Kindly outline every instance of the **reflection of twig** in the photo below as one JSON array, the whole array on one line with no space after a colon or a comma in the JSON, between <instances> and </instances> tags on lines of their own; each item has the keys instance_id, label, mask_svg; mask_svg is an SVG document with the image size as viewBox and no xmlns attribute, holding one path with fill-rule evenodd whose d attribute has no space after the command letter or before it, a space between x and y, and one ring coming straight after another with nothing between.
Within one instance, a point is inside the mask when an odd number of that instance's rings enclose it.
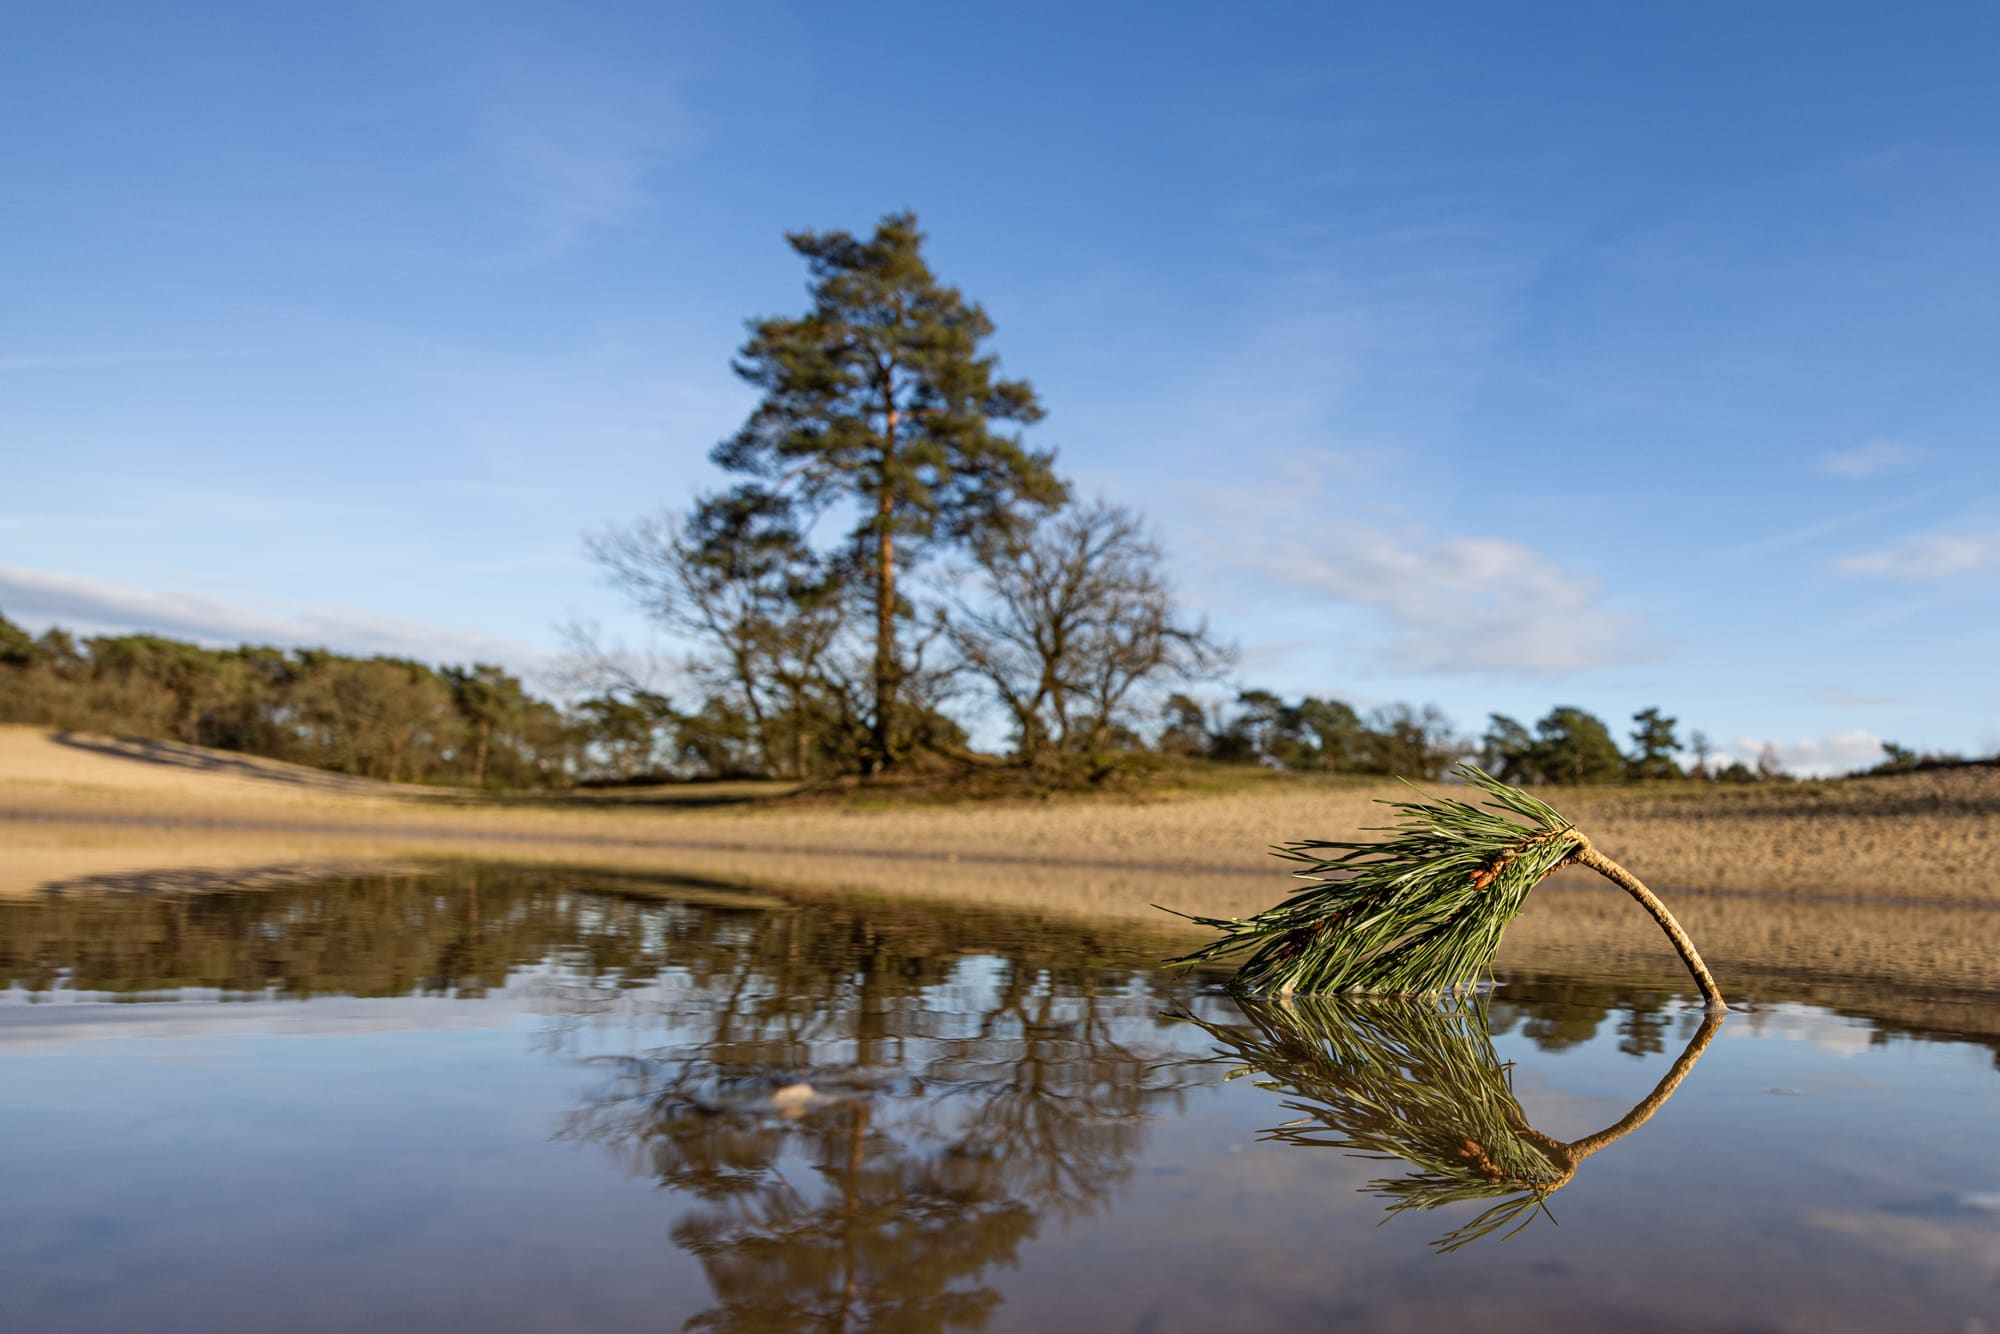
<instances>
[{"instance_id":1,"label":"reflection of twig","mask_svg":"<svg viewBox=\"0 0 2000 1334\"><path fill-rule=\"evenodd\" d=\"M1546 1211L1546 1198L1572 1179L1581 1161L1647 1121L1683 1081L1721 1024L1711 1013L1653 1092L1618 1123L1594 1135L1566 1144L1530 1127L1512 1087L1512 1068L1494 1053L1484 1000L1437 1002L1299 998L1279 1003L1238 1002L1250 1025L1228 1027L1185 1014L1220 1043L1216 1059L1234 1065L1228 1077L1259 1076L1258 1086L1279 1093L1297 1118L1263 1132L1262 1138L1307 1146L1339 1148L1360 1157L1402 1160L1416 1169L1404 1176L1374 1179L1364 1189L1388 1201L1389 1214L1478 1200L1494 1201L1481 1214L1432 1242L1438 1251L1451 1251L1497 1232L1509 1238Z\"/></svg>"},{"instance_id":2,"label":"reflection of twig","mask_svg":"<svg viewBox=\"0 0 2000 1334\"><path fill-rule=\"evenodd\" d=\"M1644 1124L1662 1107L1686 1078L1721 1027L1721 1016L1709 1011L1681 1054L1651 1092L1620 1121L1594 1134L1569 1143L1566 1147L1578 1163Z\"/></svg>"}]
</instances>

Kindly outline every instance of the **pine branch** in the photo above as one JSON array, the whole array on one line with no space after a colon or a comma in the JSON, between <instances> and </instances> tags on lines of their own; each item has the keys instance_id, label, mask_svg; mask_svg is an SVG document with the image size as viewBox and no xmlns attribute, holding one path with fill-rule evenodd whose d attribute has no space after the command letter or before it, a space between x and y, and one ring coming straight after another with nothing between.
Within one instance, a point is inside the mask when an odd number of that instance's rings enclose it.
<instances>
[{"instance_id":1,"label":"pine branch","mask_svg":"<svg viewBox=\"0 0 2000 1334\"><path fill-rule=\"evenodd\" d=\"M1279 846L1276 854L1304 865L1294 875L1311 883L1282 902L1247 919L1223 919L1176 913L1222 932L1218 939L1170 962L1190 966L1242 958L1232 989L1283 995L1346 992L1430 995L1452 992L1489 976L1505 927L1518 915L1529 892L1549 873L1571 860L1597 869L1637 899L1668 933L1713 1010L1727 1008L1687 934L1644 885L1596 850L1587 837L1549 805L1469 764L1460 764L1454 774L1489 798L1481 807L1448 797L1386 802L1400 817L1380 841L1305 841Z\"/></svg>"}]
</instances>

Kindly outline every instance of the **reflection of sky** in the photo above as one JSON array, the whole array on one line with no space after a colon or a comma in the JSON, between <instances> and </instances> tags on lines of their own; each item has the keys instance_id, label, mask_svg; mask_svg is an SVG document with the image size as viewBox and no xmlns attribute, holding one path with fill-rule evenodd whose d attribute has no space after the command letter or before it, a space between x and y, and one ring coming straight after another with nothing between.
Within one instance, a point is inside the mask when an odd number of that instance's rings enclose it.
<instances>
[{"instance_id":1,"label":"reflection of sky","mask_svg":"<svg viewBox=\"0 0 2000 1334\"><path fill-rule=\"evenodd\" d=\"M30 1005L9 1004L22 996L21 991L0 992L0 1054L26 1045L118 1039L216 1038L261 1035L303 1037L411 1030L446 1030L499 1026L532 1009L531 998L508 991L492 995L479 1004L435 996L379 998L328 997L306 1002L279 1000L250 1002L189 990L146 1002L109 1004L85 999L38 1000Z\"/></svg>"},{"instance_id":2,"label":"reflection of sky","mask_svg":"<svg viewBox=\"0 0 2000 1334\"><path fill-rule=\"evenodd\" d=\"M0 1174L9 1182L0 1253L10 1256L9 1301L35 1315L34 1329L228 1327L274 1309L298 1309L298 1328L360 1328L391 1315L423 1327L557 1328L679 1322L709 1300L701 1270L668 1236L684 1202L588 1146L551 1140L602 1072L578 1057L671 1048L678 1029L662 1012L683 978L623 992L576 1021L562 980L531 969L489 998L0 1005ZM2000 1170L1983 1144L2000 1089L1983 1050L1895 1039L1859 1048L1845 1036L1867 1026L1804 1006L1732 1017L1688 1080L1652 1122L1596 1157L1548 1203L1553 1216L1505 1245L1432 1258L1422 1243L1459 1219L1442 1213L1380 1222L1379 1204L1357 1190L1396 1166L1259 1141L1257 1132L1290 1118L1273 1095L1207 1067L1190 1097L1149 1121L1137 1162L1098 1215L1042 1222L1013 1269L983 1275L1006 1296L994 1328L1113 1328L1152 1312L1156 1328L1245 1327L1348 1315L1362 1327L1399 1318L1420 1325L1498 1309L1485 1328L1523 1328L1583 1311L1582 1328L1669 1310L1692 1326L1760 1321L1812 1329L1887 1328L1916 1314L1961 1319L1992 1296L2000 1217L1976 1203L2000 1190ZM1677 1015L1658 1054L1619 1051L1615 1011L1586 1042L1547 1052L1516 1032L1495 1040L1533 1124L1560 1137L1580 1136L1618 1120L1663 1074L1695 1020ZM971 959L925 998L949 1033L973 1034L1000 975L995 962ZM1112 1025L1121 1042L1201 1054L1199 1030L1158 1026L1146 1006L1126 1005ZM818 1177L796 1152L783 1168L803 1191Z\"/></svg>"},{"instance_id":3,"label":"reflection of sky","mask_svg":"<svg viewBox=\"0 0 2000 1334\"><path fill-rule=\"evenodd\" d=\"M1867 1052L1873 1041L1873 1027L1865 1021L1832 1014L1811 1007L1781 1003L1757 1009L1742 1016L1742 1022L1722 1035L1726 1037L1798 1041L1809 1043L1822 1053L1835 1056L1857 1056Z\"/></svg>"}]
</instances>

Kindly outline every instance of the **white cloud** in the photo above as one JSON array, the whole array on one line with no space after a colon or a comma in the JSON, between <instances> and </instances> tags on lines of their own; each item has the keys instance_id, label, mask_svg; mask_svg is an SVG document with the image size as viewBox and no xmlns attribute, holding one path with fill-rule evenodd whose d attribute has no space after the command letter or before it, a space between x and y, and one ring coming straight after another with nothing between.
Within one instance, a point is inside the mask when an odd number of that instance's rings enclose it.
<instances>
[{"instance_id":1,"label":"white cloud","mask_svg":"<svg viewBox=\"0 0 2000 1334\"><path fill-rule=\"evenodd\" d=\"M1372 614L1384 633L1357 648L1385 672L1451 674L1546 681L1585 671L1658 661L1667 649L1638 617L1607 605L1599 580L1587 573L1570 570L1518 540L1496 535L1435 535L1398 501L1407 488L1386 477L1390 462L1381 452L1317 449L1258 459L1255 471L1269 480L1206 489L1203 537L1216 562L1251 573L1260 589L1278 584L1323 600L1325 611L1352 607ZM1293 602L1285 622L1294 630L1311 616Z\"/></svg>"},{"instance_id":2,"label":"white cloud","mask_svg":"<svg viewBox=\"0 0 2000 1334\"><path fill-rule=\"evenodd\" d=\"M1310 544L1264 555L1256 561L1265 575L1294 587L1378 612L1390 630L1380 650L1387 666L1398 671L1543 678L1658 659L1663 649L1630 615L1606 607L1597 580L1568 570L1517 541L1496 536L1435 538L1418 528L1395 532L1375 527L1333 524Z\"/></svg>"},{"instance_id":3,"label":"white cloud","mask_svg":"<svg viewBox=\"0 0 2000 1334\"><path fill-rule=\"evenodd\" d=\"M1754 767L1767 745L1773 750L1786 772L1803 777L1822 777L1835 776L1873 767L1885 758L1882 737L1864 728L1829 733L1818 739L1784 740L1739 736L1710 759L1711 768L1727 765L1732 758Z\"/></svg>"},{"instance_id":4,"label":"white cloud","mask_svg":"<svg viewBox=\"0 0 2000 1334\"><path fill-rule=\"evenodd\" d=\"M1859 480L1911 467L1921 458L1921 451L1903 442L1890 440L1873 440L1850 449L1828 452L1818 459L1820 471L1845 479Z\"/></svg>"},{"instance_id":5,"label":"white cloud","mask_svg":"<svg viewBox=\"0 0 2000 1334\"><path fill-rule=\"evenodd\" d=\"M2000 565L2000 530L1985 533L1912 537L1887 548L1841 558L1835 562L1836 568L1846 574L1907 579L1938 579Z\"/></svg>"},{"instance_id":6,"label":"white cloud","mask_svg":"<svg viewBox=\"0 0 2000 1334\"><path fill-rule=\"evenodd\" d=\"M640 137L582 123L567 127L523 124L502 125L493 129L490 146L505 182L534 210L545 240L554 249L564 249L595 227L623 222L639 213L650 200L648 181L661 155Z\"/></svg>"},{"instance_id":7,"label":"white cloud","mask_svg":"<svg viewBox=\"0 0 2000 1334\"><path fill-rule=\"evenodd\" d=\"M443 629L400 618L346 608L288 610L252 606L200 593L153 590L109 583L83 576L0 564L0 612L34 630L53 624L80 633L156 633L224 647L245 643L298 647L325 647L344 652L410 658L433 663L494 661L521 672L539 672L545 655L530 645L465 629Z\"/></svg>"}]
</instances>

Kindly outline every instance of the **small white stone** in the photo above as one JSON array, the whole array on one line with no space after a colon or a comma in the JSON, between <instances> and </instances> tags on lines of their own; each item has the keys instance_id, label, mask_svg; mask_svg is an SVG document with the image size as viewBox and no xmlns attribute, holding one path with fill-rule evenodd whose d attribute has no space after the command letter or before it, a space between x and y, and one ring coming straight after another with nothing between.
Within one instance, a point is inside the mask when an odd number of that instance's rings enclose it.
<instances>
[{"instance_id":1,"label":"small white stone","mask_svg":"<svg viewBox=\"0 0 2000 1334\"><path fill-rule=\"evenodd\" d=\"M781 1108L797 1108L809 1103L818 1095L810 1084L799 1082L782 1087L771 1094L771 1102Z\"/></svg>"}]
</instances>

